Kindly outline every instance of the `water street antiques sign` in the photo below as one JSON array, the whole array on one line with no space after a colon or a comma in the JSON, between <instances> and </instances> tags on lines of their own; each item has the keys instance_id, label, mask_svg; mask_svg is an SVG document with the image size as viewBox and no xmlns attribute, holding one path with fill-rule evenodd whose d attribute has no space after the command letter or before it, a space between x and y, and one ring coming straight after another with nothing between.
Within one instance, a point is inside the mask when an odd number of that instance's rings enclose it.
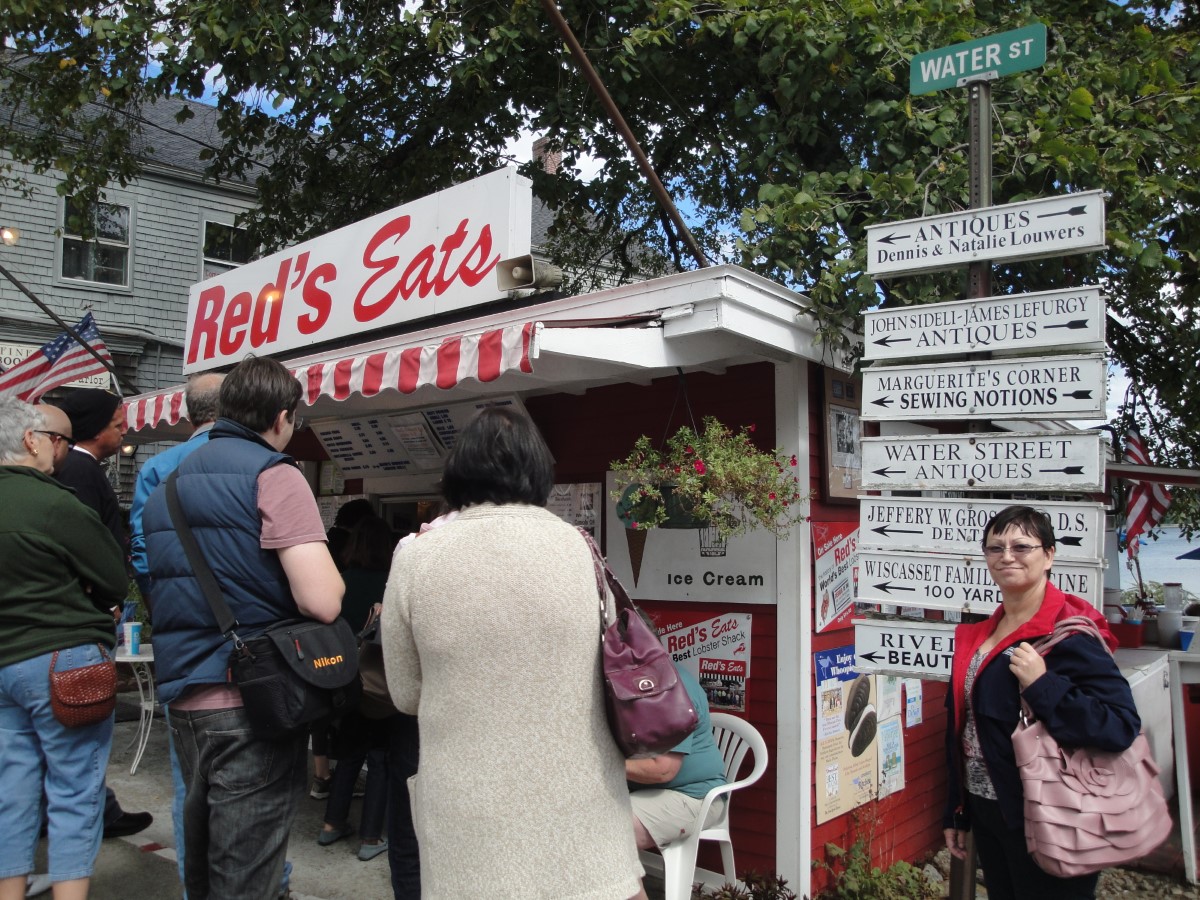
<instances>
[{"instance_id":1,"label":"water street antiques sign","mask_svg":"<svg viewBox=\"0 0 1200 900\"><path fill-rule=\"evenodd\" d=\"M1051 502L1034 499L1016 500L1009 499L929 498L862 496L860 500L859 548L890 551L933 551L958 554L976 554L980 552L984 526L992 516L1015 503L1024 503L1044 512L1049 516L1057 538L1057 560L1099 560L1104 558L1105 523L1105 507L1098 503Z\"/></svg>"},{"instance_id":2,"label":"water street antiques sign","mask_svg":"<svg viewBox=\"0 0 1200 900\"><path fill-rule=\"evenodd\" d=\"M1047 48L1047 32L1044 24L1036 23L1022 28L960 43L915 55L910 62L910 94L920 95L947 88L962 86L974 80L991 80L1008 75L1039 68L1045 63Z\"/></svg>"},{"instance_id":3,"label":"water street antiques sign","mask_svg":"<svg viewBox=\"0 0 1200 900\"><path fill-rule=\"evenodd\" d=\"M1104 477L1102 440L1098 432L1065 433L993 433L862 438L863 469L862 488L866 490L913 490L1028 491L1032 490L1097 492L1103 489Z\"/></svg>"},{"instance_id":4,"label":"water street antiques sign","mask_svg":"<svg viewBox=\"0 0 1200 900\"><path fill-rule=\"evenodd\" d=\"M875 278L940 270L982 261L1026 259L1103 250L1105 246L1105 212L1103 191L1095 190L986 208L964 210L948 214L867 227L868 252L867 273Z\"/></svg>"},{"instance_id":5,"label":"water street antiques sign","mask_svg":"<svg viewBox=\"0 0 1200 900\"><path fill-rule=\"evenodd\" d=\"M1098 286L1068 289L871 311L865 313L864 360L872 361L917 357L924 358L983 352L1015 352L1066 347L1079 351L1103 350L1105 346L1105 305Z\"/></svg>"},{"instance_id":6,"label":"water street antiques sign","mask_svg":"<svg viewBox=\"0 0 1200 900\"><path fill-rule=\"evenodd\" d=\"M859 574L857 601L991 614L1001 600L1001 592L993 581L981 554L972 557L930 554L916 555L910 552L894 553L860 549L858 558ZM1100 609L1103 589L1103 567L1097 563L1091 564L1055 558L1050 580L1064 591L1081 597Z\"/></svg>"},{"instance_id":7,"label":"water street antiques sign","mask_svg":"<svg viewBox=\"0 0 1200 900\"><path fill-rule=\"evenodd\" d=\"M856 671L947 681L950 676L954 645L954 624L887 619L854 619L853 623L855 631L855 666Z\"/></svg>"},{"instance_id":8,"label":"water street antiques sign","mask_svg":"<svg viewBox=\"0 0 1200 900\"><path fill-rule=\"evenodd\" d=\"M1026 419L1105 418L1106 361L1103 354L959 362L866 368L863 372L862 420L921 420L947 418L972 419L1016 418Z\"/></svg>"}]
</instances>

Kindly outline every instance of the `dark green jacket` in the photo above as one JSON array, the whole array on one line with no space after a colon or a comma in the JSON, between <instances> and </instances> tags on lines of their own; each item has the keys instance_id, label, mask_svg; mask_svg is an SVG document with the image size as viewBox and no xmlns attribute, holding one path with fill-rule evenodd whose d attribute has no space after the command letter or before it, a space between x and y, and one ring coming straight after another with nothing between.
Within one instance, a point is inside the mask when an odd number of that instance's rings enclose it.
<instances>
[{"instance_id":1,"label":"dark green jacket","mask_svg":"<svg viewBox=\"0 0 1200 900\"><path fill-rule=\"evenodd\" d=\"M111 649L115 644L115 625L110 609L124 600L129 588L121 550L95 512L82 504L68 488L29 466L0 466L0 627L0 666L6 666L56 650L96 641Z\"/></svg>"}]
</instances>

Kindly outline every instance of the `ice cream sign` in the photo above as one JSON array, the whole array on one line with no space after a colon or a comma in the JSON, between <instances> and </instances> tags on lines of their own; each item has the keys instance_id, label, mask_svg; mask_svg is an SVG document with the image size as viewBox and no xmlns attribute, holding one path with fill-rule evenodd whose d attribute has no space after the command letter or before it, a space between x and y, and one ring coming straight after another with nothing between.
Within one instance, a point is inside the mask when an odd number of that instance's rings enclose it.
<instances>
[{"instance_id":1,"label":"ice cream sign","mask_svg":"<svg viewBox=\"0 0 1200 900\"><path fill-rule=\"evenodd\" d=\"M274 355L504 298L495 270L501 261L529 254L531 241L532 184L508 167L326 234L194 285L189 296L184 372L192 373L239 361L247 354Z\"/></svg>"}]
</instances>

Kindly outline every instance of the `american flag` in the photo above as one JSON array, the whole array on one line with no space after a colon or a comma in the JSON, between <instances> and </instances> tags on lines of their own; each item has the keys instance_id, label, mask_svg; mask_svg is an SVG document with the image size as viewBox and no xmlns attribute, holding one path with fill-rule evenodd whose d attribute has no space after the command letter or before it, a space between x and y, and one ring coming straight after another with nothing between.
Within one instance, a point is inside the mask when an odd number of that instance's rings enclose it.
<instances>
[{"instance_id":1,"label":"american flag","mask_svg":"<svg viewBox=\"0 0 1200 900\"><path fill-rule=\"evenodd\" d=\"M54 388L93 375L107 375L111 372L67 333L63 332L19 363L0 374L0 396L13 396L30 403L35 403L47 392ZM74 328L75 332L104 359L111 365L112 360L92 315L89 311Z\"/></svg>"},{"instance_id":2,"label":"american flag","mask_svg":"<svg viewBox=\"0 0 1200 900\"><path fill-rule=\"evenodd\" d=\"M1138 543L1136 538L1144 532L1149 533L1163 517L1170 505L1171 497L1168 488L1160 483L1130 479L1130 486L1126 506L1126 548L1129 556L1136 556ZM1138 431L1132 430L1126 434L1125 440L1123 462L1135 465L1147 466L1151 465L1144 441Z\"/></svg>"}]
</instances>

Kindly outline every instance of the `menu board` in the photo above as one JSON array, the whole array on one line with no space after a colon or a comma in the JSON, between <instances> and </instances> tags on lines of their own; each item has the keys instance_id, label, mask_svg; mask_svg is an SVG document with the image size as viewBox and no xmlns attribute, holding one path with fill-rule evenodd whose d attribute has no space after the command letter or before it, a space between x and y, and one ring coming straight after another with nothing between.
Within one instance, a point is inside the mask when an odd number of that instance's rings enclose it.
<instances>
[{"instance_id":1,"label":"menu board","mask_svg":"<svg viewBox=\"0 0 1200 900\"><path fill-rule=\"evenodd\" d=\"M439 471L463 427L485 406L520 406L517 397L507 396L494 399L443 405L404 413L384 413L358 418L314 423L312 428L328 455L343 477L361 477L373 475L416 474Z\"/></svg>"}]
</instances>

